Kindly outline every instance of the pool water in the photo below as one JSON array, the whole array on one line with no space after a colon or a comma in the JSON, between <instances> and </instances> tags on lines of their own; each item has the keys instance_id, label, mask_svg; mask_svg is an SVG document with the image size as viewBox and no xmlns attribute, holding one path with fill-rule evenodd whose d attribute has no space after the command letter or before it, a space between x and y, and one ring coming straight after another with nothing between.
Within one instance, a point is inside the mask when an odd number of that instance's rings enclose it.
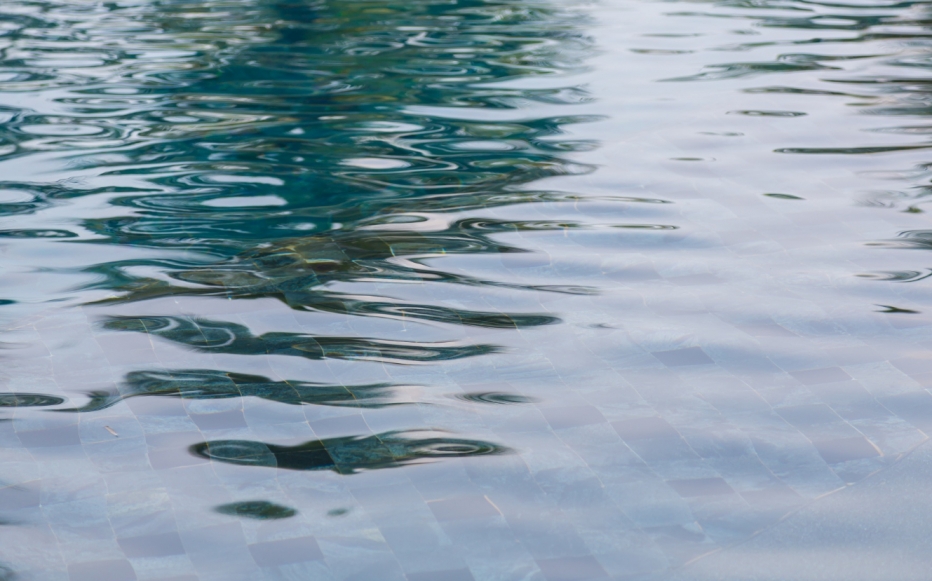
<instances>
[{"instance_id":1,"label":"pool water","mask_svg":"<svg viewBox=\"0 0 932 581\"><path fill-rule=\"evenodd\" d=\"M932 393L932 230L925 203L932 200L932 9L927 2L886 0L569 0L20 0L0 7L0 581L126 581L497 581L926 580L932 559Z\"/></svg>"}]
</instances>

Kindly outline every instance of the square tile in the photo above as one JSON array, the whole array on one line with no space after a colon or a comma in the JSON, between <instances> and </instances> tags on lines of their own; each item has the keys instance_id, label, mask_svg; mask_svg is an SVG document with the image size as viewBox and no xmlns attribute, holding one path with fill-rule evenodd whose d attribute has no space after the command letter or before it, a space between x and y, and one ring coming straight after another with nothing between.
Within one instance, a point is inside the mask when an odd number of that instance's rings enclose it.
<instances>
[{"instance_id":1,"label":"square tile","mask_svg":"<svg viewBox=\"0 0 932 581\"><path fill-rule=\"evenodd\" d=\"M477 518L487 518L500 516L499 511L484 497L461 496L442 500L429 501L428 505L439 521Z\"/></svg>"},{"instance_id":2,"label":"square tile","mask_svg":"<svg viewBox=\"0 0 932 581\"><path fill-rule=\"evenodd\" d=\"M434 571L410 573L406 574L408 581L475 581L474 577L468 568L457 569Z\"/></svg>"},{"instance_id":3,"label":"square tile","mask_svg":"<svg viewBox=\"0 0 932 581\"><path fill-rule=\"evenodd\" d=\"M324 557L314 537L302 537L289 539L252 544L248 546L249 551L257 564L262 567L276 566L315 560L322 560Z\"/></svg>"},{"instance_id":4,"label":"square tile","mask_svg":"<svg viewBox=\"0 0 932 581\"><path fill-rule=\"evenodd\" d=\"M608 579L609 575L598 561L593 556L585 556L581 557L569 557L549 559L537 559L536 561L542 572L546 581L592 581Z\"/></svg>"},{"instance_id":5,"label":"square tile","mask_svg":"<svg viewBox=\"0 0 932 581\"><path fill-rule=\"evenodd\" d=\"M68 566L69 581L137 581L136 573L129 561L125 560L104 560L98 561L72 564Z\"/></svg>"},{"instance_id":6,"label":"square tile","mask_svg":"<svg viewBox=\"0 0 932 581\"><path fill-rule=\"evenodd\" d=\"M635 418L616 421L612 422L612 425L621 438L627 441L633 441L646 439L663 438L679 438L680 435L667 421L660 417L648 417L644 418Z\"/></svg>"},{"instance_id":7,"label":"square tile","mask_svg":"<svg viewBox=\"0 0 932 581\"><path fill-rule=\"evenodd\" d=\"M40 494L41 490L38 482L14 486L8 486L0 489L0 510L9 511L25 508L38 507L40 503Z\"/></svg>"},{"instance_id":8,"label":"square tile","mask_svg":"<svg viewBox=\"0 0 932 581\"><path fill-rule=\"evenodd\" d=\"M190 417L200 430L210 430L233 429L246 428L247 424L242 410L232 410L228 411L202 414L189 414Z\"/></svg>"},{"instance_id":9,"label":"square tile","mask_svg":"<svg viewBox=\"0 0 932 581\"><path fill-rule=\"evenodd\" d=\"M680 495L687 498L733 494L734 490L721 478L697 478L695 479L690 479L668 480L667 483Z\"/></svg>"},{"instance_id":10,"label":"square tile","mask_svg":"<svg viewBox=\"0 0 932 581\"><path fill-rule=\"evenodd\" d=\"M813 385L851 380L853 378L839 367L828 367L830 368L813 369L790 372L791 375L805 385Z\"/></svg>"},{"instance_id":11,"label":"square tile","mask_svg":"<svg viewBox=\"0 0 932 581\"><path fill-rule=\"evenodd\" d=\"M594 406L567 406L558 408L542 408L541 411L545 418L553 429L564 429L606 422L604 417Z\"/></svg>"},{"instance_id":12,"label":"square tile","mask_svg":"<svg viewBox=\"0 0 932 581\"><path fill-rule=\"evenodd\" d=\"M869 441L862 437L853 437L829 440L817 441L812 442L827 464L834 464L854 460L858 460L875 457L881 455L878 451Z\"/></svg>"},{"instance_id":13,"label":"square tile","mask_svg":"<svg viewBox=\"0 0 932 581\"><path fill-rule=\"evenodd\" d=\"M670 367L700 365L706 365L716 363L699 347L691 347L682 349L652 352L651 354L666 366Z\"/></svg>"},{"instance_id":14,"label":"square tile","mask_svg":"<svg viewBox=\"0 0 932 581\"><path fill-rule=\"evenodd\" d=\"M69 425L60 427L41 430L27 431L18 431L17 435L25 448L57 447L62 446L76 446L81 444L79 430L77 425Z\"/></svg>"},{"instance_id":15,"label":"square tile","mask_svg":"<svg viewBox=\"0 0 932 581\"><path fill-rule=\"evenodd\" d=\"M183 554L185 551L178 533L165 533L116 539L127 558L141 558L162 557Z\"/></svg>"}]
</instances>

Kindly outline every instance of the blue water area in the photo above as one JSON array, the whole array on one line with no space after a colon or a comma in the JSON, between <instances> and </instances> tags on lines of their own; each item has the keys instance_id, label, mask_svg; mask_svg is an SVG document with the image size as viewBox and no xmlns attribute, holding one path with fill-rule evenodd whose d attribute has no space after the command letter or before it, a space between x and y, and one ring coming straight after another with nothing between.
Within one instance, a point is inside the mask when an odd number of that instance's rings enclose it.
<instances>
[{"instance_id":1,"label":"blue water area","mask_svg":"<svg viewBox=\"0 0 932 581\"><path fill-rule=\"evenodd\" d=\"M932 7L912 0L17 0L0 3L0 581L927 581L932 563L932 259L932 197Z\"/></svg>"}]
</instances>

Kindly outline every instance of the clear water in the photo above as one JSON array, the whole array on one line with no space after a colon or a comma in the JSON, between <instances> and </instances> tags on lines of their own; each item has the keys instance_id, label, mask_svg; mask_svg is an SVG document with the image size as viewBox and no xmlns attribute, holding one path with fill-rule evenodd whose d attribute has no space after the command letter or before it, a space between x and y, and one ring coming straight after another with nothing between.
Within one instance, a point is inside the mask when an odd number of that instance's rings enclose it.
<instances>
[{"instance_id":1,"label":"clear water","mask_svg":"<svg viewBox=\"0 0 932 581\"><path fill-rule=\"evenodd\" d=\"M925 204L932 189L932 11L926 2L763 0L698 1L388 0L20 0L0 3L0 462L0 557L3 581L253 580L464 581L927 579L931 561L932 388L932 234Z\"/></svg>"}]
</instances>

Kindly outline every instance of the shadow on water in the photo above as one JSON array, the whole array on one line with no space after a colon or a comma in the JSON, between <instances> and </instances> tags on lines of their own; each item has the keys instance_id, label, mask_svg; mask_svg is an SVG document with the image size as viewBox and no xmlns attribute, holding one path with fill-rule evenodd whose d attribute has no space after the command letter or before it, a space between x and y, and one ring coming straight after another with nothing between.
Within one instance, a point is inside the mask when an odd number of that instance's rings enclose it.
<instances>
[{"instance_id":1,"label":"shadow on water","mask_svg":"<svg viewBox=\"0 0 932 581\"><path fill-rule=\"evenodd\" d=\"M351 386L331 385L299 381L275 381L259 376L211 370L136 371L128 373L118 392L97 391L89 393L90 401L82 407L56 410L62 412L91 412L106 409L126 399L142 396L159 396L198 400L254 397L288 405L320 405L365 408L377 408L403 404L393 398L394 391L401 386L381 384Z\"/></svg>"},{"instance_id":2,"label":"shadow on water","mask_svg":"<svg viewBox=\"0 0 932 581\"><path fill-rule=\"evenodd\" d=\"M344 437L310 441L296 446L280 446L256 441L240 440L221 440L204 442L191 446L190 451L195 455L217 461L246 466L255 466L306 471L329 470L342 474L353 474L361 471L400 467L416 463L423 463L445 458L506 454L511 452L508 448L488 442L442 436L426 436L436 431L423 430L386 432L377 435Z\"/></svg>"}]
</instances>

